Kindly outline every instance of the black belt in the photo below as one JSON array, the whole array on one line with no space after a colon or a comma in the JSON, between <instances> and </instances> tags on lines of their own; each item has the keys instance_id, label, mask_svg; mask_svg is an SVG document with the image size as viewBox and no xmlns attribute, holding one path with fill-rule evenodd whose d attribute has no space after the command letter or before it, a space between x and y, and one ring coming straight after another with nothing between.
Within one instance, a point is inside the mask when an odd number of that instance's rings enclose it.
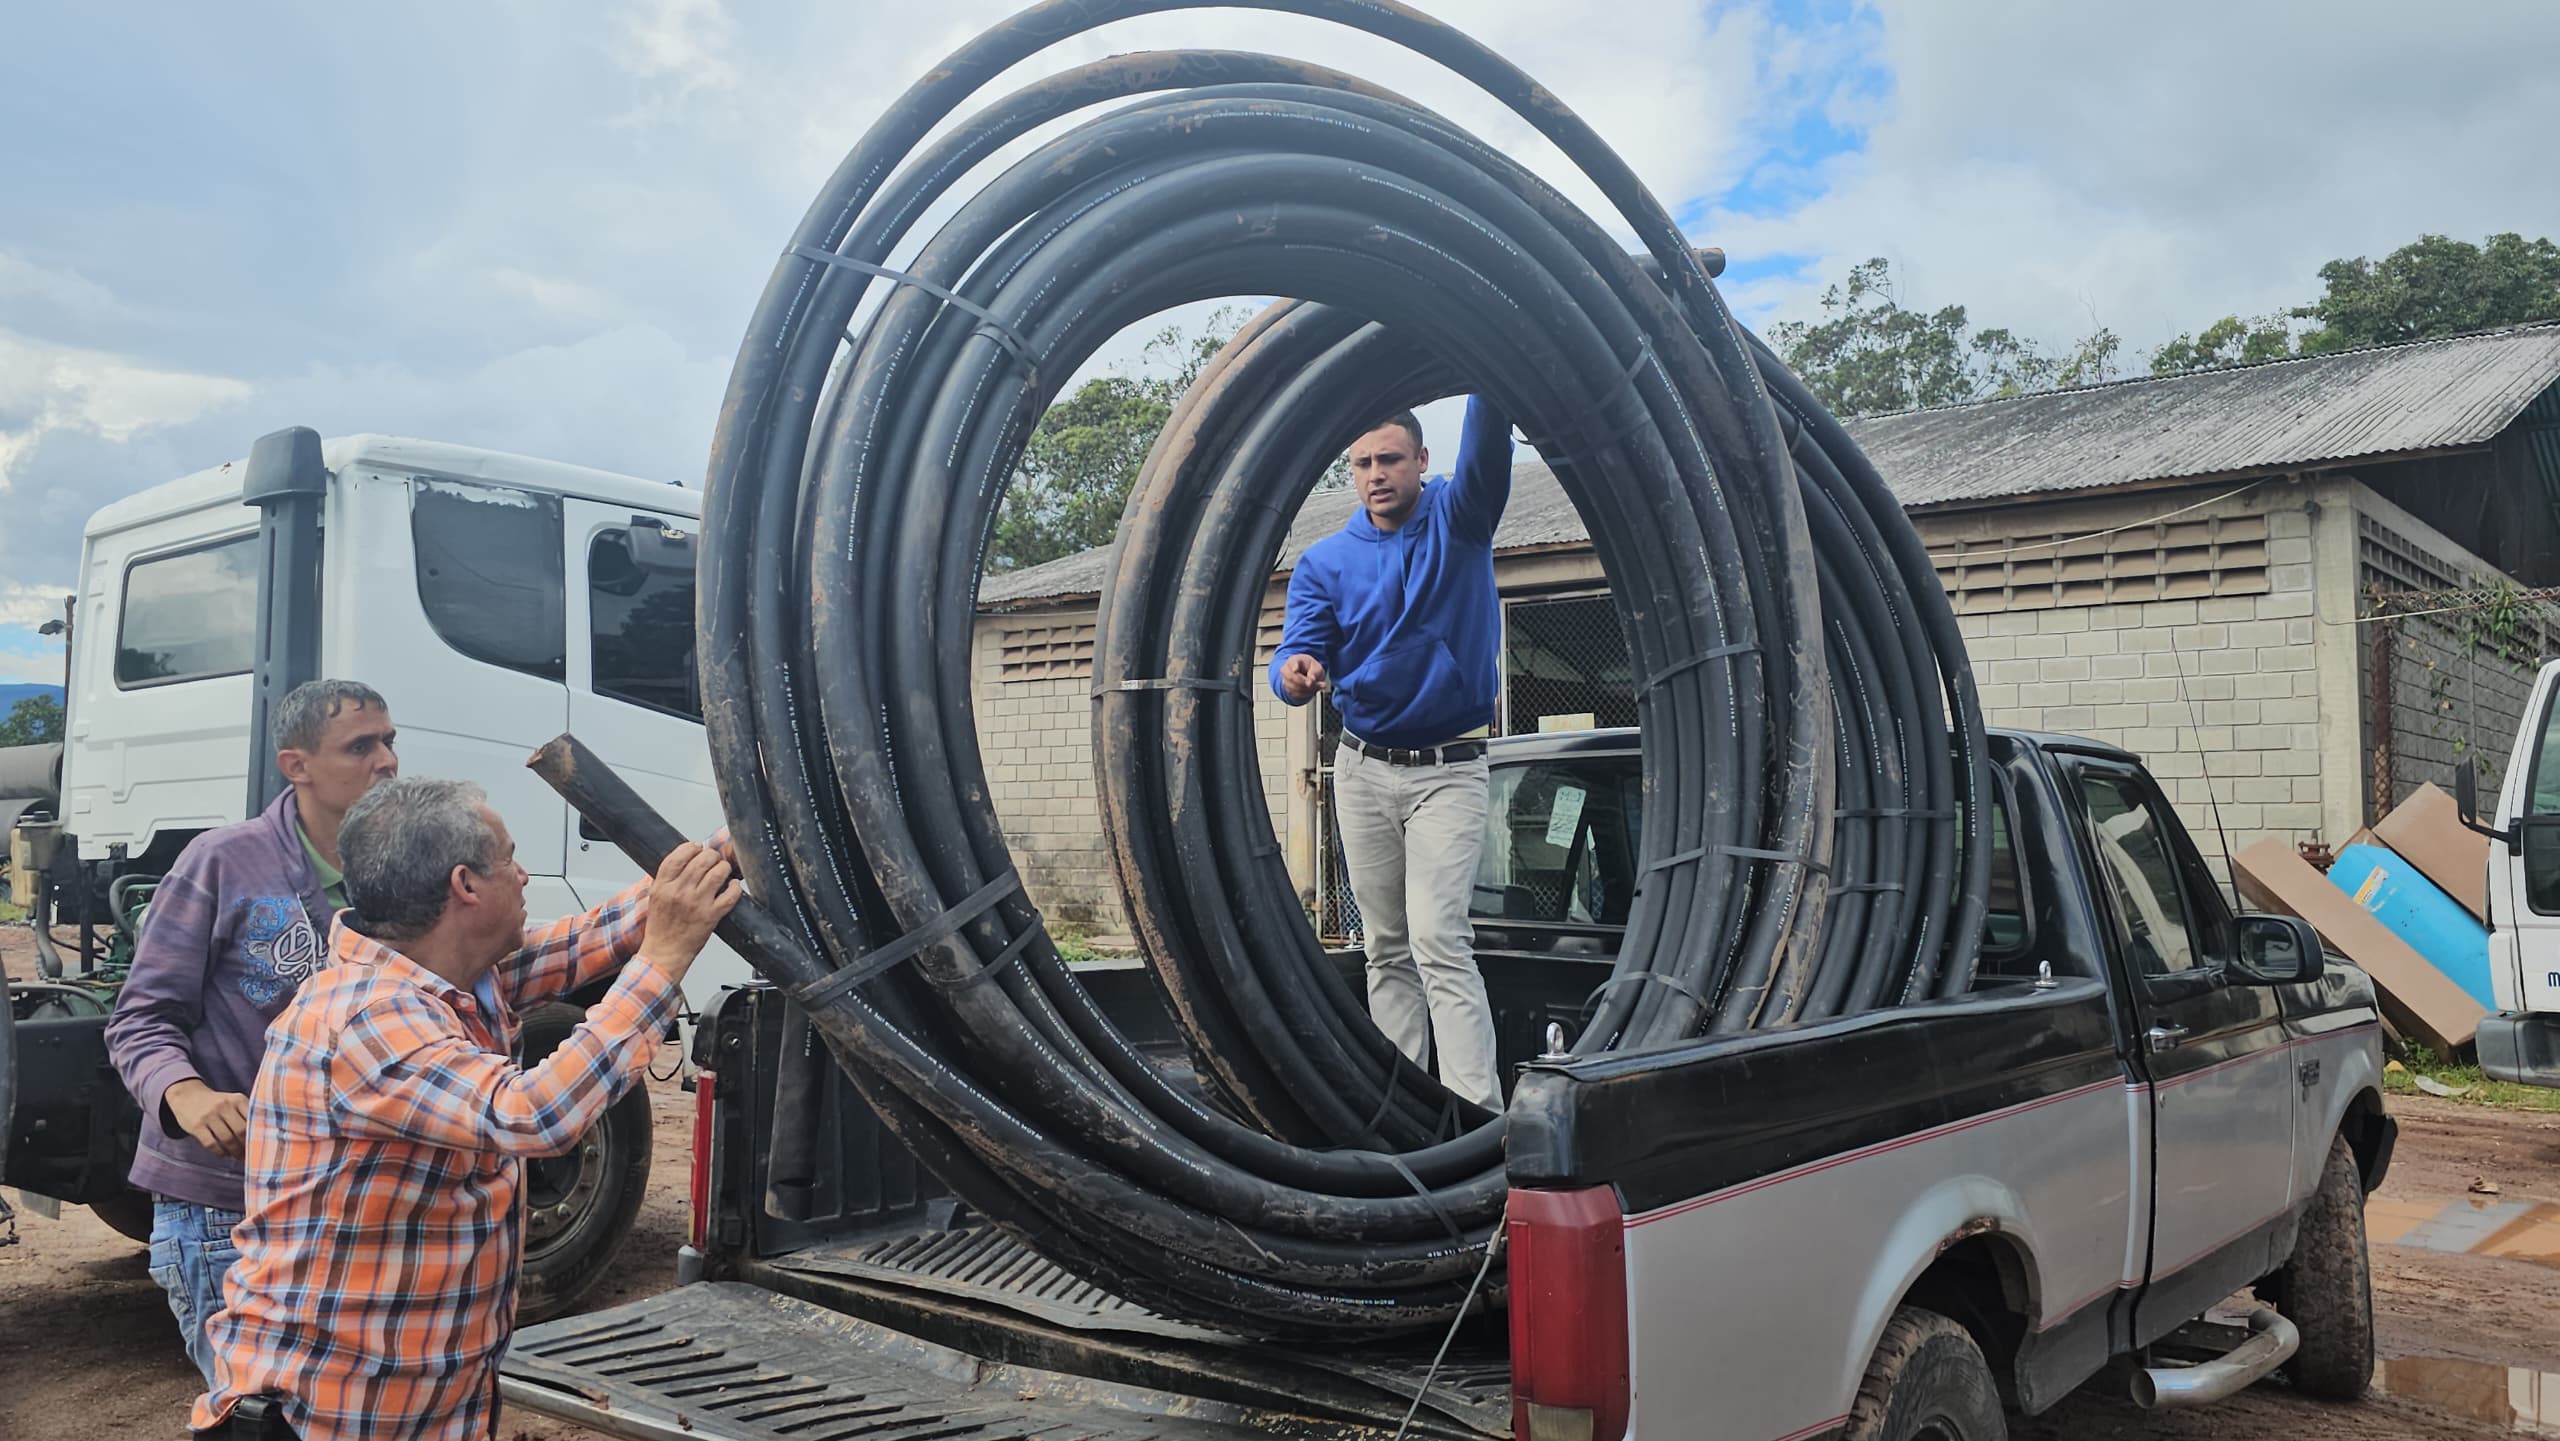
<instances>
[{"instance_id":1,"label":"black belt","mask_svg":"<svg viewBox=\"0 0 2560 1441\"><path fill-rule=\"evenodd\" d=\"M199 1441L295 1441L298 1435L285 1420L280 1398L261 1395L240 1398L222 1422L210 1429L193 1431L191 1435Z\"/></svg>"},{"instance_id":2,"label":"black belt","mask_svg":"<svg viewBox=\"0 0 2560 1441\"><path fill-rule=\"evenodd\" d=\"M1488 743L1481 739L1454 741L1436 747L1414 748L1385 747L1364 742L1346 730L1341 736L1342 744L1365 756L1396 766L1413 766L1453 764L1480 758L1487 754Z\"/></svg>"}]
</instances>

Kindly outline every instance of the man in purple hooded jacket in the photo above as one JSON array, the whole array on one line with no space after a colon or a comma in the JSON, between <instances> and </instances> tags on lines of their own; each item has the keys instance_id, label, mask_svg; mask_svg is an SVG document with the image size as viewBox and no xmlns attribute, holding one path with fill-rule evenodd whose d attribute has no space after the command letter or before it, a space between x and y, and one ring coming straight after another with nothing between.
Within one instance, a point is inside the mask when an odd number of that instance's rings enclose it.
<instances>
[{"instance_id":1,"label":"man in purple hooded jacket","mask_svg":"<svg viewBox=\"0 0 2560 1441\"><path fill-rule=\"evenodd\" d=\"M241 1219L248 1096L264 1053L266 1028L326 958L332 918L345 904L337 838L346 813L375 783L396 776L395 733L384 697L358 682L319 679L296 688L277 706L272 731L276 763L291 787L258 816L201 835L185 848L155 892L106 1035L110 1057L143 1111L140 1142L128 1179L155 1196L150 1272L167 1292L190 1357L211 1379L204 1325L223 1304L223 1281L236 1255L231 1232Z\"/></svg>"}]
</instances>

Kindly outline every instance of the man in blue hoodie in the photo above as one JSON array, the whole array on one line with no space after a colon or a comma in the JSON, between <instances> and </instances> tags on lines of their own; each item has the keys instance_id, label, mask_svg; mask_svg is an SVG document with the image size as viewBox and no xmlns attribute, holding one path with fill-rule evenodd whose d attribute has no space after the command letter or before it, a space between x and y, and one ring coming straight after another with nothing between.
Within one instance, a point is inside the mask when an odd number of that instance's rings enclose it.
<instances>
[{"instance_id":1,"label":"man in blue hoodie","mask_svg":"<svg viewBox=\"0 0 2560 1441\"><path fill-rule=\"evenodd\" d=\"M1473 956L1468 904L1489 813L1486 744L1498 701L1501 623L1491 544L1509 495L1512 455L1509 419L1480 395L1469 400L1453 476L1426 482L1428 452L1410 411L1388 415L1355 439L1346 455L1361 505L1340 531L1309 546L1291 576L1283 637L1271 663L1270 684L1283 701L1300 706L1329 687L1344 728L1334 768L1334 815L1364 928L1371 1015L1404 1054L1426 1065L1436 1047L1439 1077L1458 1095L1499 1110L1491 1012Z\"/></svg>"},{"instance_id":2,"label":"man in blue hoodie","mask_svg":"<svg viewBox=\"0 0 2560 1441\"><path fill-rule=\"evenodd\" d=\"M396 776L395 730L382 695L353 681L319 680L296 687L279 703L271 725L276 764L291 786L259 815L200 835L183 850L157 888L105 1036L110 1058L144 1113L130 1183L156 1196L149 1270L168 1295L190 1358L212 1378L203 1328L223 1303L223 1281L237 1254L231 1233L242 1217L249 1094L264 1054L267 1025L292 1002L300 985L325 963L332 918L346 903L338 849L339 829L349 809L378 782Z\"/></svg>"}]
</instances>

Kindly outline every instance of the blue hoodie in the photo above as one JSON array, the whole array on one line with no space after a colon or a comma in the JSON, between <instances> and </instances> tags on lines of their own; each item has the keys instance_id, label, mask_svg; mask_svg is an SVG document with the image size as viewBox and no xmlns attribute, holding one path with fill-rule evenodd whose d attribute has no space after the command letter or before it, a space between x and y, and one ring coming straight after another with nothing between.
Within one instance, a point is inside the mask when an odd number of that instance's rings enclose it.
<instances>
[{"instance_id":1,"label":"blue hoodie","mask_svg":"<svg viewBox=\"0 0 2560 1441\"><path fill-rule=\"evenodd\" d=\"M1509 496L1512 462L1509 420L1481 395L1469 400L1452 478L1425 482L1412 514L1391 534L1377 530L1364 508L1355 510L1342 530L1309 546L1291 575L1283 634L1268 671L1272 691L1286 701L1279 674L1286 659L1303 652L1324 666L1346 729L1366 743L1400 747L1435 746L1493 721L1499 696L1500 613L1491 542Z\"/></svg>"}]
</instances>

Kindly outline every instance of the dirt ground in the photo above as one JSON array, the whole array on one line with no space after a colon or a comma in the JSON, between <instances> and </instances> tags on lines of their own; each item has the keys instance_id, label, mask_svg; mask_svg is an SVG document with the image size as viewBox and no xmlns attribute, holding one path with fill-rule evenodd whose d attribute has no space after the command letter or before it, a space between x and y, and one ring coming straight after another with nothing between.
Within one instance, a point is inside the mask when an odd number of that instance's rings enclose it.
<instances>
[{"instance_id":1,"label":"dirt ground","mask_svg":"<svg viewBox=\"0 0 2560 1441\"><path fill-rule=\"evenodd\" d=\"M2281 1435L2303 1441L2449 1441L2501 1434L2560 1436L2560 1373L2540 1378L2546 1430L2512 1425L2515 1400L2537 1384L2528 1373L2560 1372L2560 1254L2547 1263L2378 1243L2371 1253L2384 1390L2350 1408L2311 1403L2270 1382L2219 1406L2177 1413L2143 1413L2125 1402L2087 1392L2041 1418L2012 1422L2016 1441L2224 1441ZM146 1275L144 1248L119 1236L81 1207L53 1220L20 1212L17 1245L0 1247L0 1437L174 1436L200 1383L179 1346L162 1294ZM2465 1204L2560 1203L2560 1115L2495 1111L2420 1098L2393 1098L2401 1136L2389 1181L2377 1197L2376 1231L2386 1202L2397 1216ZM651 1085L657 1147L647 1201L617 1269L589 1303L599 1309L651 1294L672 1284L672 1256L683 1235L691 1101L671 1080ZM596 1433L514 1413L499 1428L506 1441L587 1441ZM0 958L12 975L29 973L27 932L0 927ZM672 1047L656 1069L671 1070Z\"/></svg>"}]
</instances>

